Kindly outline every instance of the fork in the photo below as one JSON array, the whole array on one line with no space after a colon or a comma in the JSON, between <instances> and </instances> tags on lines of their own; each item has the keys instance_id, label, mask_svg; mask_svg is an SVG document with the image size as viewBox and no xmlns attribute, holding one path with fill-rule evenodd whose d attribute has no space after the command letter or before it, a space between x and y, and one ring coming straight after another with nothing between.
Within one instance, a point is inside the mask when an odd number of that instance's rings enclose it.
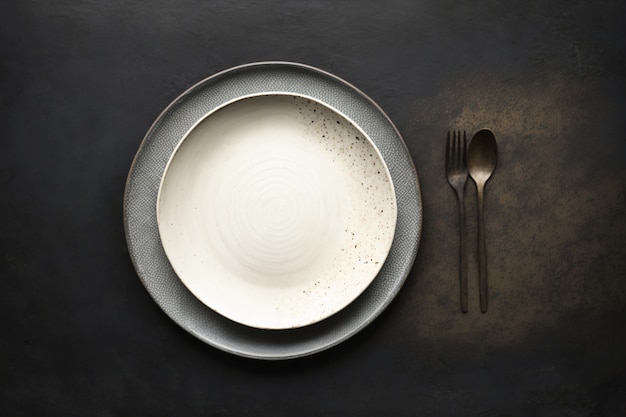
<instances>
[{"instance_id":1,"label":"fork","mask_svg":"<svg viewBox=\"0 0 626 417\"><path fill-rule=\"evenodd\" d=\"M465 130L461 139L461 131L451 133L449 131L447 135L446 156L446 170L448 181L456 193L459 210L459 238L460 260L459 276L460 280L460 291L461 311L466 314L468 310L468 278L465 236L464 194L464 191L468 176L466 164L466 158L467 140Z\"/></svg>"}]
</instances>

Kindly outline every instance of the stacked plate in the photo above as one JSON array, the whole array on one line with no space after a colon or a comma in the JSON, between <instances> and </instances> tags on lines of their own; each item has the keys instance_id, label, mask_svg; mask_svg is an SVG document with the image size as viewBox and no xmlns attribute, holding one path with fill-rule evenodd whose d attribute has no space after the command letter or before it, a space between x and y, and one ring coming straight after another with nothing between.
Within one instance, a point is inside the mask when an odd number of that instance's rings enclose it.
<instances>
[{"instance_id":1,"label":"stacked plate","mask_svg":"<svg viewBox=\"0 0 626 417\"><path fill-rule=\"evenodd\" d=\"M329 348L351 337L379 315L400 290L414 261L420 237L422 216L420 190L413 162L397 129L373 101L343 80L315 68L295 63L270 62L241 66L216 74L186 91L161 114L146 135L132 165L126 186L124 216L129 252L140 279L159 306L180 326L212 346L238 355L266 359L285 359L307 355Z\"/></svg>"}]
</instances>

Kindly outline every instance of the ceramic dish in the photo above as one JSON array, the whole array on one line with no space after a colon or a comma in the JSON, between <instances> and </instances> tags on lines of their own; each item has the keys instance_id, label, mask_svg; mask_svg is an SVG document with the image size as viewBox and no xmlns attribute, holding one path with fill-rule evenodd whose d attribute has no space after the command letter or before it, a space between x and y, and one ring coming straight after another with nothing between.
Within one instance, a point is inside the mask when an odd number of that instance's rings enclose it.
<instances>
[{"instance_id":1,"label":"ceramic dish","mask_svg":"<svg viewBox=\"0 0 626 417\"><path fill-rule=\"evenodd\" d=\"M310 98L280 94L247 97L228 104L207 115L181 141L166 167L159 191L157 217L161 240L166 254L181 281L204 304L228 318L242 324L263 329L284 329L305 326L322 320L342 309L363 292L380 270L390 249L395 228L397 207L391 177L377 149L362 131L332 109Z\"/></svg>"},{"instance_id":2,"label":"ceramic dish","mask_svg":"<svg viewBox=\"0 0 626 417\"><path fill-rule=\"evenodd\" d=\"M350 84L326 72L305 65L280 62L266 62L236 67L217 74L190 88L165 109L148 131L135 157L128 176L124 200L124 221L130 257L139 277L151 296L170 318L187 331L212 346L237 355L263 359L284 359L304 356L330 348L354 335L376 318L396 296L409 273L416 255L421 232L422 211L420 190L413 162L400 135L384 112L370 99ZM225 317L203 303L179 279L166 254L160 238L157 215L158 192L168 164L179 145L190 131L209 115L228 105L246 98L265 95L284 95L310 99L341 116L371 140L387 167L393 186L397 209L396 224L390 249L377 275L360 295L344 308L322 320L307 326L283 330L267 330L243 325Z\"/></svg>"}]
</instances>

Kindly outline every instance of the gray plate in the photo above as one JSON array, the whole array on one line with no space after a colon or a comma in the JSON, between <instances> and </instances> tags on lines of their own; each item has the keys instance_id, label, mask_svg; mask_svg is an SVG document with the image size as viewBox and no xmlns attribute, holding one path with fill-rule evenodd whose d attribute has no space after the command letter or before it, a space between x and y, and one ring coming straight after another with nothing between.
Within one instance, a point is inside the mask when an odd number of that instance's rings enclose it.
<instances>
[{"instance_id":1,"label":"gray plate","mask_svg":"<svg viewBox=\"0 0 626 417\"><path fill-rule=\"evenodd\" d=\"M127 242L131 258L138 275L150 294L167 315L183 328L208 344L225 351L242 356L263 359L286 359L309 355L332 347L354 335L375 319L396 296L410 271L416 255L421 234L422 214L421 196L415 167L403 139L391 121L375 103L356 88L333 75L312 67L294 63L276 62L264 62L236 67L219 73L198 83L180 96L163 111L148 131L135 157L128 176L124 200L124 218ZM350 305L328 319L303 328L274 331L251 328L232 322L207 307L192 295L177 277L170 264L160 242L156 213L158 188L167 163L178 143L190 128L205 115L226 103L244 96L277 92L309 96L339 111L361 128L380 150L392 176L398 205L398 219L392 246L383 268L368 289Z\"/></svg>"}]
</instances>

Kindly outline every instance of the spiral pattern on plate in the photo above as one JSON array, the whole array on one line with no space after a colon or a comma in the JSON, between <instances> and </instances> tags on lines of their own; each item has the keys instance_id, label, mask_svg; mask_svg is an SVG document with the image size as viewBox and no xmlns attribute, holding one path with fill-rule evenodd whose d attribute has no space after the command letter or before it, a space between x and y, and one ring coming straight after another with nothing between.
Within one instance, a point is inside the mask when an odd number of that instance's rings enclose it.
<instances>
[{"instance_id":1,"label":"spiral pattern on plate","mask_svg":"<svg viewBox=\"0 0 626 417\"><path fill-rule=\"evenodd\" d=\"M238 266L247 269L246 276L273 282L284 285L298 278L298 272L305 270L328 251L332 230L339 225L341 209L341 196L326 194L322 188L326 181L318 181L321 175L307 164L283 154L267 157L263 152L250 157L245 166L234 171L231 182L221 184L215 196L212 209L220 234L216 250L237 261Z\"/></svg>"}]
</instances>

